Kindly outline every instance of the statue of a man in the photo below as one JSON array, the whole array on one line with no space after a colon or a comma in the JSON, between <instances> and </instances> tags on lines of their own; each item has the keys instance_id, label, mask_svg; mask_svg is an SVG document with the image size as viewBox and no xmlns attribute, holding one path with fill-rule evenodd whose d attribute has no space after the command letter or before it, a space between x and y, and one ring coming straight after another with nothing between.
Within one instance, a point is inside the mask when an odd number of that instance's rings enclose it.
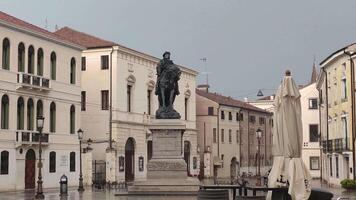
<instances>
[{"instance_id":1,"label":"statue of a man","mask_svg":"<svg viewBox=\"0 0 356 200\"><path fill-rule=\"evenodd\" d=\"M155 91L155 94L158 95L159 104L159 108L156 112L156 118L161 119L179 119L180 117L179 113L174 110L173 105L176 95L179 95L178 81L180 78L181 71L173 62L170 58L170 52L165 52L163 55L163 59L160 60L156 67L157 73L157 79Z\"/></svg>"}]
</instances>

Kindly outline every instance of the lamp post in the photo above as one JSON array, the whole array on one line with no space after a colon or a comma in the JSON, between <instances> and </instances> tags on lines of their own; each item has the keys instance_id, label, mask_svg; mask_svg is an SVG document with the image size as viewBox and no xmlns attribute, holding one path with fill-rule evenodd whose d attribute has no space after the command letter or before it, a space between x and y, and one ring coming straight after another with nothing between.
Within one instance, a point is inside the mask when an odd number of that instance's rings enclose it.
<instances>
[{"instance_id":1,"label":"lamp post","mask_svg":"<svg viewBox=\"0 0 356 200\"><path fill-rule=\"evenodd\" d=\"M43 185L42 176L42 171L41 173L42 167L42 140L41 142L42 136L42 131L44 123L44 117L42 116L37 116L36 120L37 128L38 132L39 130L39 153L38 170L38 179L37 184L38 184L37 188L37 192L35 198L38 199L44 199L43 188L42 183Z\"/></svg>"},{"instance_id":2,"label":"lamp post","mask_svg":"<svg viewBox=\"0 0 356 200\"><path fill-rule=\"evenodd\" d=\"M78 135L80 150L80 168L79 183L78 191L81 192L85 191L84 190L83 184L82 169L82 147L81 147L83 136L83 131L84 130L80 129L77 131Z\"/></svg>"},{"instance_id":3,"label":"lamp post","mask_svg":"<svg viewBox=\"0 0 356 200\"><path fill-rule=\"evenodd\" d=\"M259 127L256 131L256 137L258 142L257 151L257 159L258 163L257 178L256 186L261 186L261 181L260 166L260 142L262 135L262 131Z\"/></svg>"}]
</instances>

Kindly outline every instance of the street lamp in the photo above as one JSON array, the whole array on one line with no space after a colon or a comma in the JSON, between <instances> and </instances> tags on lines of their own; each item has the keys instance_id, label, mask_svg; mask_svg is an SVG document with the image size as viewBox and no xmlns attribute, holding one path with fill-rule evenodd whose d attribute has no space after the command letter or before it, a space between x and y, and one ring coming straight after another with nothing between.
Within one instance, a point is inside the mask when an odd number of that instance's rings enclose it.
<instances>
[{"instance_id":1,"label":"street lamp","mask_svg":"<svg viewBox=\"0 0 356 200\"><path fill-rule=\"evenodd\" d=\"M44 124L44 117L42 116L37 116L36 120L37 128L38 132L39 130L39 154L38 171L38 179L37 184L38 184L37 188L37 192L35 198L38 199L44 199L43 188L42 183L43 185L42 176L42 171L41 173L42 165L42 131Z\"/></svg>"},{"instance_id":2,"label":"street lamp","mask_svg":"<svg viewBox=\"0 0 356 200\"><path fill-rule=\"evenodd\" d=\"M256 186L261 186L261 181L260 166L260 142L262 135L262 131L259 127L256 131L256 137L258 142L257 151L258 167L257 175L257 179Z\"/></svg>"},{"instance_id":3,"label":"street lamp","mask_svg":"<svg viewBox=\"0 0 356 200\"><path fill-rule=\"evenodd\" d=\"M84 190L83 184L82 169L82 147L81 147L83 136L83 131L84 130L80 129L77 131L78 135L80 150L80 168L79 183L78 191L81 192L85 191Z\"/></svg>"}]
</instances>

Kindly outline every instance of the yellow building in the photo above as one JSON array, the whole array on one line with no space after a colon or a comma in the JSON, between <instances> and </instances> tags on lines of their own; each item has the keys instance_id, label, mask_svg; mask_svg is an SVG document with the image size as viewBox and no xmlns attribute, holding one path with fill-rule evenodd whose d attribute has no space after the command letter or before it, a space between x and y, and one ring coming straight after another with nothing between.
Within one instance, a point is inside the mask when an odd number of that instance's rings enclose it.
<instances>
[{"instance_id":1,"label":"yellow building","mask_svg":"<svg viewBox=\"0 0 356 200\"><path fill-rule=\"evenodd\" d=\"M320 63L321 69L317 84L317 89L319 90L320 102L320 128L322 149L322 164L321 171L322 179L333 185L340 185L340 181L347 178L355 179L354 168L354 142L352 134L355 130L355 119L354 115L355 105L354 101L355 97L354 90L355 85L350 83L354 82L354 62L355 58L352 54L351 50L354 46L348 46L333 53Z\"/></svg>"}]
</instances>

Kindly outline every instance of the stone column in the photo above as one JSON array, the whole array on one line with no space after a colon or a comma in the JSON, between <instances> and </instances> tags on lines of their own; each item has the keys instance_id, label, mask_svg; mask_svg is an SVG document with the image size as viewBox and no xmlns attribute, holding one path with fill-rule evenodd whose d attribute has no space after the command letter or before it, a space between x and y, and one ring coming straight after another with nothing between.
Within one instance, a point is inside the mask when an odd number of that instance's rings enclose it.
<instances>
[{"instance_id":1,"label":"stone column","mask_svg":"<svg viewBox=\"0 0 356 200\"><path fill-rule=\"evenodd\" d=\"M83 181L84 185L86 185L90 186L92 183L92 153L91 151L87 151L87 152L82 154L83 166Z\"/></svg>"},{"instance_id":2,"label":"stone column","mask_svg":"<svg viewBox=\"0 0 356 200\"><path fill-rule=\"evenodd\" d=\"M116 162L117 164L116 155L116 151L113 149L108 149L106 152L106 181L111 183L115 181L116 181Z\"/></svg>"}]
</instances>

